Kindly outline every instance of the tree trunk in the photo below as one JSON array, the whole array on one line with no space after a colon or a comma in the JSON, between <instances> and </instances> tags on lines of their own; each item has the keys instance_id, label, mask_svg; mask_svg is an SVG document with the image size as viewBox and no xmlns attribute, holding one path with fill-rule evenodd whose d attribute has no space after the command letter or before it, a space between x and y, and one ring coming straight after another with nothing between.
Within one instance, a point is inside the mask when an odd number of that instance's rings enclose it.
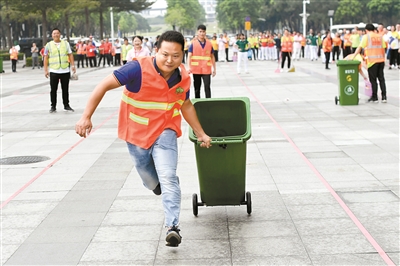
<instances>
[{"instance_id":1,"label":"tree trunk","mask_svg":"<svg viewBox=\"0 0 400 266\"><path fill-rule=\"evenodd\" d=\"M100 7L99 11L100 21L100 40L104 39L103 38L104 28L103 15L103 11L101 7Z\"/></svg>"},{"instance_id":2,"label":"tree trunk","mask_svg":"<svg viewBox=\"0 0 400 266\"><path fill-rule=\"evenodd\" d=\"M6 25L5 29L6 27L7 43L8 46L10 50L12 46L13 45L11 33L10 24L10 17L8 12L9 10L8 5L8 1L6 1L6 17L5 19Z\"/></svg>"},{"instance_id":3,"label":"tree trunk","mask_svg":"<svg viewBox=\"0 0 400 266\"><path fill-rule=\"evenodd\" d=\"M69 12L67 11L65 11L65 22L66 32L68 44L70 41L70 32L69 17Z\"/></svg>"},{"instance_id":4,"label":"tree trunk","mask_svg":"<svg viewBox=\"0 0 400 266\"><path fill-rule=\"evenodd\" d=\"M43 45L44 47L47 43L47 18L46 9L42 9L42 35Z\"/></svg>"},{"instance_id":5,"label":"tree trunk","mask_svg":"<svg viewBox=\"0 0 400 266\"><path fill-rule=\"evenodd\" d=\"M85 17L86 21L85 25L86 37L89 37L90 36L89 23L89 11L88 7L85 7Z\"/></svg>"}]
</instances>

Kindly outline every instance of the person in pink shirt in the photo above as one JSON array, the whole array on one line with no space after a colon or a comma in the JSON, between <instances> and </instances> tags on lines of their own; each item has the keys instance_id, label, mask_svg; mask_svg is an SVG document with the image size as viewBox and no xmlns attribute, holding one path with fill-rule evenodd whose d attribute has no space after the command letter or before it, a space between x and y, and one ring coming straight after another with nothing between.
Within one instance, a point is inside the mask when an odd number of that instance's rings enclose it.
<instances>
[{"instance_id":1,"label":"person in pink shirt","mask_svg":"<svg viewBox=\"0 0 400 266\"><path fill-rule=\"evenodd\" d=\"M111 53L112 47L112 43L108 41L110 40L107 37L104 44L104 53L106 60L107 58L107 64L109 68L110 66L111 64L112 66L112 57Z\"/></svg>"},{"instance_id":2,"label":"person in pink shirt","mask_svg":"<svg viewBox=\"0 0 400 266\"><path fill-rule=\"evenodd\" d=\"M149 56L150 54L149 49L146 47L142 47L143 40L143 36L134 36L132 39L133 45L133 49L129 50L129 51L126 58L127 62L132 61L132 59L141 56Z\"/></svg>"}]
</instances>

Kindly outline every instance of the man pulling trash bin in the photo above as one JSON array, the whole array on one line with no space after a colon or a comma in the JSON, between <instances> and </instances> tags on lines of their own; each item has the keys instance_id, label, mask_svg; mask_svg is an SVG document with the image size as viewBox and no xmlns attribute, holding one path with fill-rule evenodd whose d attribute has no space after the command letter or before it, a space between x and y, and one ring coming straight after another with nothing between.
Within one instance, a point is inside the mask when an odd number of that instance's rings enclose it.
<instances>
[{"instance_id":1,"label":"man pulling trash bin","mask_svg":"<svg viewBox=\"0 0 400 266\"><path fill-rule=\"evenodd\" d=\"M181 134L181 112L185 119L195 132L202 147L211 147L211 139L204 131L198 120L195 109L192 104L189 97L190 85L190 77L182 63L184 51L184 38L181 33L174 31L167 31L160 36L157 45L157 52L155 57L139 57L119 68L97 85L90 97L81 119L76 123L75 131L82 137L86 137L92 128L91 117L106 92L119 87L125 85L120 107L118 130L118 137L126 141L130 155L145 187L152 191L157 195L162 194L162 199L165 217L165 227L167 228L166 245L176 247L182 242L178 227L181 203L181 192L178 177L176 173L178 153L177 139Z\"/></svg>"}]
</instances>

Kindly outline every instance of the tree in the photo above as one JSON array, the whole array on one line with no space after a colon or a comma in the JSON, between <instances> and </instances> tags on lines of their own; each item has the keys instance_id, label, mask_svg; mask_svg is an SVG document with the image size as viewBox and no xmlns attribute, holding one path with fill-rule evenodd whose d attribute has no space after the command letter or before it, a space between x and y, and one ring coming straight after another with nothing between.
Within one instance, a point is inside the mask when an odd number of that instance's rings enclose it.
<instances>
[{"instance_id":1,"label":"tree","mask_svg":"<svg viewBox=\"0 0 400 266\"><path fill-rule=\"evenodd\" d=\"M121 31L121 32L125 33L123 35L124 37L126 33L131 33L129 32L135 31L138 25L136 18L134 16L127 12L123 12L118 23L119 26Z\"/></svg>"},{"instance_id":2,"label":"tree","mask_svg":"<svg viewBox=\"0 0 400 266\"><path fill-rule=\"evenodd\" d=\"M238 0L218 0L216 9L217 13L217 19L221 24L222 28L228 29L232 29L243 30L245 22L246 17L250 17L250 22L255 23L260 16L260 9L264 4L263 0L244 1Z\"/></svg>"},{"instance_id":3,"label":"tree","mask_svg":"<svg viewBox=\"0 0 400 266\"><path fill-rule=\"evenodd\" d=\"M167 10L166 19L169 18L167 23L173 26L179 26L181 31L185 30L191 30L200 24L203 24L205 20L205 13L204 9L197 0L167 0L167 6L168 4Z\"/></svg>"},{"instance_id":4,"label":"tree","mask_svg":"<svg viewBox=\"0 0 400 266\"><path fill-rule=\"evenodd\" d=\"M133 14L133 15L136 19L137 23L137 30L142 31L148 32L152 29L151 28L148 22L144 17L139 14L135 13L137 14Z\"/></svg>"},{"instance_id":5,"label":"tree","mask_svg":"<svg viewBox=\"0 0 400 266\"><path fill-rule=\"evenodd\" d=\"M335 13L335 20L344 22L345 23L357 23L363 21L363 13L364 15L363 10L365 5L360 2L362 1L356 0L341 0L337 9Z\"/></svg>"}]
</instances>

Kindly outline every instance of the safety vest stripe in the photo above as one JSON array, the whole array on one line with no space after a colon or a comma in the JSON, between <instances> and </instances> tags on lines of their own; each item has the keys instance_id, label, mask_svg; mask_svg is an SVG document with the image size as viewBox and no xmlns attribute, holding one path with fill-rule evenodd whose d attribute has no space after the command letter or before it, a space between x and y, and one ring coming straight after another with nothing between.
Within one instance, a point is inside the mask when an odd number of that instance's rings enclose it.
<instances>
[{"instance_id":1,"label":"safety vest stripe","mask_svg":"<svg viewBox=\"0 0 400 266\"><path fill-rule=\"evenodd\" d=\"M366 57L369 59L374 58L384 58L384 56L380 55L370 55Z\"/></svg>"},{"instance_id":2,"label":"safety vest stripe","mask_svg":"<svg viewBox=\"0 0 400 266\"><path fill-rule=\"evenodd\" d=\"M179 116L180 114L179 110L178 109L174 109L172 117Z\"/></svg>"},{"instance_id":3,"label":"safety vest stripe","mask_svg":"<svg viewBox=\"0 0 400 266\"><path fill-rule=\"evenodd\" d=\"M141 117L132 113L130 113L129 118L134 121L140 124L144 125L148 125L149 123L149 118Z\"/></svg>"},{"instance_id":4,"label":"safety vest stripe","mask_svg":"<svg viewBox=\"0 0 400 266\"><path fill-rule=\"evenodd\" d=\"M138 101L128 97L127 95L123 94L122 96L122 100L126 103L137 108L143 109L156 110L166 110L168 111L172 109L175 104L183 105L183 102L185 101L180 100L170 103L147 102L142 101Z\"/></svg>"},{"instance_id":5,"label":"safety vest stripe","mask_svg":"<svg viewBox=\"0 0 400 266\"><path fill-rule=\"evenodd\" d=\"M199 66L199 62L193 62L192 60L191 65L197 66L198 64Z\"/></svg>"},{"instance_id":6,"label":"safety vest stripe","mask_svg":"<svg viewBox=\"0 0 400 266\"><path fill-rule=\"evenodd\" d=\"M211 57L209 56L193 56L190 58L197 60L211 60Z\"/></svg>"}]
</instances>

